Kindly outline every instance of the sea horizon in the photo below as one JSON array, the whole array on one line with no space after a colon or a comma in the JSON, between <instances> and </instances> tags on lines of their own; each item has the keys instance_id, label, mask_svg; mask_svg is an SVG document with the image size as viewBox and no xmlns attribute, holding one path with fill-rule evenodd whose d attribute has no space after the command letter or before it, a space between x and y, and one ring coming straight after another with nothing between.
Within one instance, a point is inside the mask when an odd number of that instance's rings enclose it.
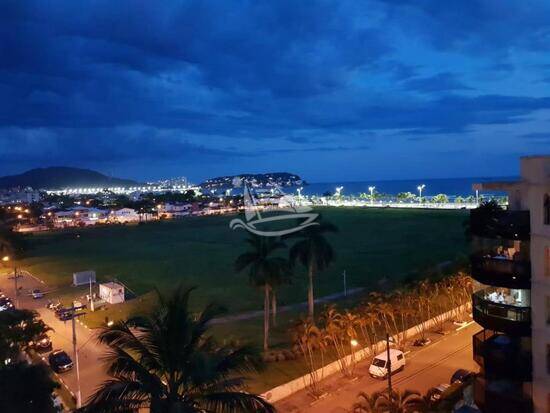
<instances>
[{"instance_id":1,"label":"sea horizon","mask_svg":"<svg viewBox=\"0 0 550 413\"><path fill-rule=\"evenodd\" d=\"M357 181L325 182L308 182L300 192L305 195L315 195L320 196L327 192L335 193L336 187L343 186L342 194L357 196L361 193L369 193L369 187L374 186L377 193L396 195L401 192L407 192L418 193L417 189L418 185L425 185L421 195L426 196L432 196L442 193L451 196L467 196L476 194L472 188L472 184L480 182L488 182L516 180L518 176L503 176L499 177L482 177L448 178L412 179L388 179ZM495 195L502 194L496 190L489 193ZM292 191L296 191L297 187L291 187Z\"/></svg>"}]
</instances>

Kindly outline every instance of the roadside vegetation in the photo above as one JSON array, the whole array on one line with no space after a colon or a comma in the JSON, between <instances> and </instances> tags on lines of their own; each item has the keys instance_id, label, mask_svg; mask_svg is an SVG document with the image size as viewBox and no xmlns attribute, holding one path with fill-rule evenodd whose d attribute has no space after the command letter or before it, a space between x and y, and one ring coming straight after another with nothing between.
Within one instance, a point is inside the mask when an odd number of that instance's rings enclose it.
<instances>
[{"instance_id":1,"label":"roadside vegetation","mask_svg":"<svg viewBox=\"0 0 550 413\"><path fill-rule=\"evenodd\" d=\"M112 326L101 329L98 337L100 342L107 345L110 350L105 356L111 378L104 382L82 410L86 412L101 413L136 411L144 408L153 413L169 412L256 413L274 413L276 409L260 397L245 391L248 375L262 368L262 362L254 348L246 345L219 345L209 333L208 323L224 310L211 303L196 315L189 310L189 299L193 289L179 287L169 297L159 296L159 305L147 315L119 321Z\"/></svg>"}]
</instances>

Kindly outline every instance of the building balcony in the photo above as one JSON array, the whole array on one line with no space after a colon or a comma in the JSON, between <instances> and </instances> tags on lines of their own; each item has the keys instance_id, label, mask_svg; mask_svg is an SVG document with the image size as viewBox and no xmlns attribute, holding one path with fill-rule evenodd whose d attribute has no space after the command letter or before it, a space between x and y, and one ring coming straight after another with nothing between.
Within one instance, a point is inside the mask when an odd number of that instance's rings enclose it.
<instances>
[{"instance_id":1,"label":"building balcony","mask_svg":"<svg viewBox=\"0 0 550 413\"><path fill-rule=\"evenodd\" d=\"M530 240L530 216L529 211L488 211L481 209L474 209L470 211L470 230L472 234L479 237L504 239L513 240Z\"/></svg>"},{"instance_id":2,"label":"building balcony","mask_svg":"<svg viewBox=\"0 0 550 413\"><path fill-rule=\"evenodd\" d=\"M486 329L502 332L514 336L527 336L531 334L531 310L529 300L526 296L529 292L526 290L513 290L521 293L524 298L517 300L516 294L509 293L505 294L503 299L497 296L496 289L486 289L477 292L472 295L473 305L473 317L476 322Z\"/></svg>"},{"instance_id":3,"label":"building balcony","mask_svg":"<svg viewBox=\"0 0 550 413\"><path fill-rule=\"evenodd\" d=\"M522 339L517 337L511 337L505 334L498 333L491 330L483 330L473 336L473 348L474 360L479 364L482 369L484 377L489 380L504 379L527 382L532 380L532 356L529 339L525 339L522 346Z\"/></svg>"},{"instance_id":4,"label":"building balcony","mask_svg":"<svg viewBox=\"0 0 550 413\"><path fill-rule=\"evenodd\" d=\"M474 382L474 399L475 403L483 413L533 413L533 408L532 399L530 394L531 388L531 383L521 383L505 380L493 381L477 376Z\"/></svg>"},{"instance_id":5,"label":"building balcony","mask_svg":"<svg viewBox=\"0 0 550 413\"><path fill-rule=\"evenodd\" d=\"M471 274L474 279L484 284L501 287L529 289L531 284L531 263L528 261L509 259L487 255L475 254L470 257L471 267Z\"/></svg>"}]
</instances>

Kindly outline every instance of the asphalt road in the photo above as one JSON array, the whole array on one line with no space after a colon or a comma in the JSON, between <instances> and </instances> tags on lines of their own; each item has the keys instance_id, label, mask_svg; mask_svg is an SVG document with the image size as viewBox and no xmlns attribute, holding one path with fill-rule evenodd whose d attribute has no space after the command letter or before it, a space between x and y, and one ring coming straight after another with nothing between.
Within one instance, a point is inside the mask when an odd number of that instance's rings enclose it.
<instances>
[{"instance_id":1,"label":"asphalt road","mask_svg":"<svg viewBox=\"0 0 550 413\"><path fill-rule=\"evenodd\" d=\"M429 389L442 383L449 383L450 376L459 368L478 371L478 367L472 357L472 335L482 328L474 323L467 327L443 337L439 336L438 340L426 347L412 352L406 356L406 368L401 372L394 375L392 385L395 389L404 390L417 390L424 394ZM356 399L358 393L362 391L368 394L386 389L387 381L377 380L369 376L368 372L369 362L363 362L358 365L356 372L358 379L354 381L343 378L338 374L329 377L323 384L324 389L329 395L315 402L305 391L301 391L275 404L279 413L291 413L338 413L349 412Z\"/></svg>"},{"instance_id":2,"label":"asphalt road","mask_svg":"<svg viewBox=\"0 0 550 413\"><path fill-rule=\"evenodd\" d=\"M33 309L39 312L45 323L54 330L48 333L52 341L53 349L61 349L66 351L74 363L75 359L72 340L72 326L71 321L64 322L57 319L53 311L45 308L48 298L48 294L42 299L33 299L28 292L37 288L43 291L47 291L46 287L41 281L28 275L18 278L18 286L21 287L18 299L20 308ZM80 385L83 403L107 377L105 366L101 361L101 357L108 349L104 346L99 344L96 340L93 332L79 323L75 323L80 367ZM76 367L70 371L59 374L61 380L76 397L78 389L76 373ZM15 295L14 280L4 275L0 277L0 289L15 302ZM48 353L44 353L43 356L47 363Z\"/></svg>"}]
</instances>

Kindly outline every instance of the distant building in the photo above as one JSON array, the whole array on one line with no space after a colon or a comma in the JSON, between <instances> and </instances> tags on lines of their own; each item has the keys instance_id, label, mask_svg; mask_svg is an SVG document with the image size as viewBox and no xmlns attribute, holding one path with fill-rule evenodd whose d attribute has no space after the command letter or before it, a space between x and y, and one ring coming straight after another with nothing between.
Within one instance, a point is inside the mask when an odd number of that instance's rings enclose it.
<instances>
[{"instance_id":1,"label":"distant building","mask_svg":"<svg viewBox=\"0 0 550 413\"><path fill-rule=\"evenodd\" d=\"M192 209L192 204L188 203L182 204L176 204L167 203L163 204L159 204L157 207L157 211L160 218L177 218L187 216L189 215Z\"/></svg>"},{"instance_id":2,"label":"distant building","mask_svg":"<svg viewBox=\"0 0 550 413\"><path fill-rule=\"evenodd\" d=\"M471 260L473 278L482 284L481 288L473 294L473 313L475 321L485 328L474 336L474 359L481 365L481 375L476 379L474 390L476 403L483 412L506 413L550 413L550 156L521 157L521 177L519 181L483 183L474 185L474 190L495 191L506 191L509 196L508 210L492 212L482 208L471 211L470 229L474 237L474 253Z\"/></svg>"},{"instance_id":3,"label":"distant building","mask_svg":"<svg viewBox=\"0 0 550 413\"><path fill-rule=\"evenodd\" d=\"M0 204L20 204L18 203L28 204L36 202L40 202L42 197L40 191L34 190L31 188L20 189L19 187L14 189L8 189L0 190Z\"/></svg>"},{"instance_id":4,"label":"distant building","mask_svg":"<svg viewBox=\"0 0 550 413\"><path fill-rule=\"evenodd\" d=\"M108 217L109 211L94 208L82 207L74 207L67 210L52 212L54 227L60 228L80 226L86 226L95 225L99 223L104 223Z\"/></svg>"},{"instance_id":5,"label":"distant building","mask_svg":"<svg viewBox=\"0 0 550 413\"><path fill-rule=\"evenodd\" d=\"M122 208L122 209L111 211L109 218L109 220L118 222L122 223L135 222L139 222L141 218L140 219L140 215L134 209L130 208Z\"/></svg>"}]
</instances>

